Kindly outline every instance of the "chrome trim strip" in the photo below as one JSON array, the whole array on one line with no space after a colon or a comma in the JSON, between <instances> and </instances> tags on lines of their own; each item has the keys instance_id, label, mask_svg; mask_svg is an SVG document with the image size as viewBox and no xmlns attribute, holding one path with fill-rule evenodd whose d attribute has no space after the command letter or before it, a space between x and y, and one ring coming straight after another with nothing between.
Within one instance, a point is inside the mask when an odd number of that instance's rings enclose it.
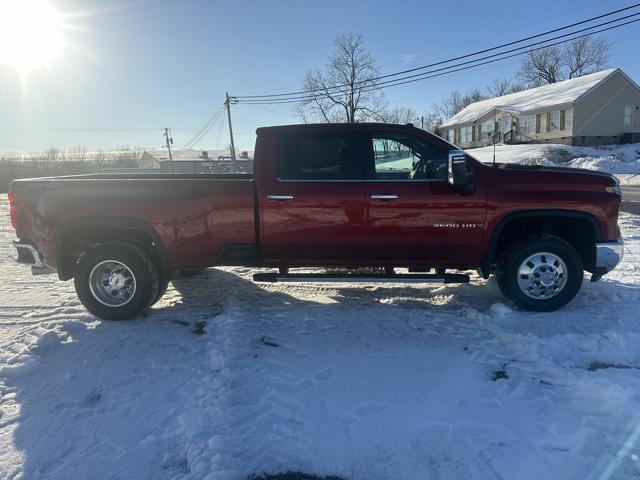
<instances>
[{"instance_id":1,"label":"chrome trim strip","mask_svg":"<svg viewBox=\"0 0 640 480\"><path fill-rule=\"evenodd\" d=\"M624 250L624 242L620 240L612 242L595 243L596 251L596 255L595 266L609 272L615 268L623 258Z\"/></svg>"},{"instance_id":2,"label":"chrome trim strip","mask_svg":"<svg viewBox=\"0 0 640 480\"><path fill-rule=\"evenodd\" d=\"M393 200L398 199L398 195L392 194L374 194L370 196L370 199L377 200L384 200L382 201L389 200Z\"/></svg>"},{"instance_id":3,"label":"chrome trim strip","mask_svg":"<svg viewBox=\"0 0 640 480\"><path fill-rule=\"evenodd\" d=\"M37 268L41 268L45 267L37 250L34 246L28 243L21 242L17 241L13 241L13 244L16 249L26 249L32 254L34 261L31 265Z\"/></svg>"},{"instance_id":4,"label":"chrome trim strip","mask_svg":"<svg viewBox=\"0 0 640 480\"><path fill-rule=\"evenodd\" d=\"M273 200L280 201L293 200L294 196L293 195L281 194L273 194L271 195L267 195L267 198Z\"/></svg>"}]
</instances>

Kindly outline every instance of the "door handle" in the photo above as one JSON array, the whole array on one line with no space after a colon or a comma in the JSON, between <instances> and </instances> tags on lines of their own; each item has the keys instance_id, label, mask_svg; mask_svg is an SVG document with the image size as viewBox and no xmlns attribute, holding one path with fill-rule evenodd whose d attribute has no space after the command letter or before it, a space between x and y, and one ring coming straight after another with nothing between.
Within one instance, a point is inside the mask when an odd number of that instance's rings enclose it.
<instances>
[{"instance_id":1,"label":"door handle","mask_svg":"<svg viewBox=\"0 0 640 480\"><path fill-rule=\"evenodd\" d=\"M371 199L376 200L380 200L385 201L394 200L398 198L398 195L392 194L375 194L370 196Z\"/></svg>"},{"instance_id":2,"label":"door handle","mask_svg":"<svg viewBox=\"0 0 640 480\"><path fill-rule=\"evenodd\" d=\"M295 196L291 195L281 195L275 194L277 195L267 195L267 198L272 200L281 201L293 200Z\"/></svg>"}]
</instances>

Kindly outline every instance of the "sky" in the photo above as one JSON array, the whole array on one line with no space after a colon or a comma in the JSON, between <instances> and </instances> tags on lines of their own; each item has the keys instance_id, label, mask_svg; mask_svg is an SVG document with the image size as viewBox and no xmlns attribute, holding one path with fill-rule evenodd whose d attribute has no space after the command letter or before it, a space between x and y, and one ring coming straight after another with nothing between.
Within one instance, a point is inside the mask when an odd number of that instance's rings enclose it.
<instances>
[{"instance_id":1,"label":"sky","mask_svg":"<svg viewBox=\"0 0 640 480\"><path fill-rule=\"evenodd\" d=\"M542 0L507 4L503 2L399 0L326 0L319 2L284 0L257 1L186 0L48 0L60 17L62 46L47 66L25 72L0 62L0 152L26 153L51 148L113 149L121 146L159 148L164 144L162 128L171 126L176 147L184 145L221 106L226 92L235 95L297 91L306 71L323 65L338 33L362 33L368 49L380 65L382 73L390 73L496 45L594 16L632 3L613 0ZM513 78L520 62L515 59L385 90L389 106L408 106L422 114L453 90L483 88L496 78ZM237 150L253 150L256 127L300 122L290 105L238 105L231 108ZM611 66L620 68L640 83L640 23L602 34L612 45ZM220 120L196 147L206 149L224 148L229 143L227 126ZM2 7L22 0L0 0Z\"/></svg>"}]
</instances>

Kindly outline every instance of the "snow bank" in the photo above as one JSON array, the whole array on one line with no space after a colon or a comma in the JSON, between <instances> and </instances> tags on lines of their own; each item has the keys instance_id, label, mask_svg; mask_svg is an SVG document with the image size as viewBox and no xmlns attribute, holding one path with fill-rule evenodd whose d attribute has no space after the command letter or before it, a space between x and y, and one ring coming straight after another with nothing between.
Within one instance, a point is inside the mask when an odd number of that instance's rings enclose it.
<instances>
[{"instance_id":1,"label":"snow bank","mask_svg":"<svg viewBox=\"0 0 640 480\"><path fill-rule=\"evenodd\" d=\"M640 144L619 145L596 147L577 147L558 144L526 144L522 145L496 145L496 163L515 163L582 168L617 174L626 174L625 178L640 174ZM470 155L482 162L489 163L493 162L493 146L467 150Z\"/></svg>"}]
</instances>

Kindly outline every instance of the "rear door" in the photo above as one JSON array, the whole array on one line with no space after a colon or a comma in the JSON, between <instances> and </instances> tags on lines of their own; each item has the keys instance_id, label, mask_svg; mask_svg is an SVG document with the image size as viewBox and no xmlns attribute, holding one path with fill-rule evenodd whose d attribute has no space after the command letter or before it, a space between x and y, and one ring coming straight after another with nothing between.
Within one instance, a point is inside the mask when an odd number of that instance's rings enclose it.
<instances>
[{"instance_id":1,"label":"rear door","mask_svg":"<svg viewBox=\"0 0 640 480\"><path fill-rule=\"evenodd\" d=\"M420 137L402 132L380 132L371 134L368 142L370 159L366 174L366 196L368 221L366 234L367 254L369 261L392 265L428 265L433 266L444 263L463 263L474 257L482 237L486 206L486 196L483 179L477 178L476 192L470 196L462 196L459 191L447 182L448 152Z\"/></svg>"},{"instance_id":2,"label":"rear door","mask_svg":"<svg viewBox=\"0 0 640 480\"><path fill-rule=\"evenodd\" d=\"M262 256L266 262L287 263L293 265L346 265L364 258L365 190L363 180L363 166L367 160L367 137L359 132L301 132L281 134L276 138L274 172L264 172L260 191Z\"/></svg>"}]
</instances>

